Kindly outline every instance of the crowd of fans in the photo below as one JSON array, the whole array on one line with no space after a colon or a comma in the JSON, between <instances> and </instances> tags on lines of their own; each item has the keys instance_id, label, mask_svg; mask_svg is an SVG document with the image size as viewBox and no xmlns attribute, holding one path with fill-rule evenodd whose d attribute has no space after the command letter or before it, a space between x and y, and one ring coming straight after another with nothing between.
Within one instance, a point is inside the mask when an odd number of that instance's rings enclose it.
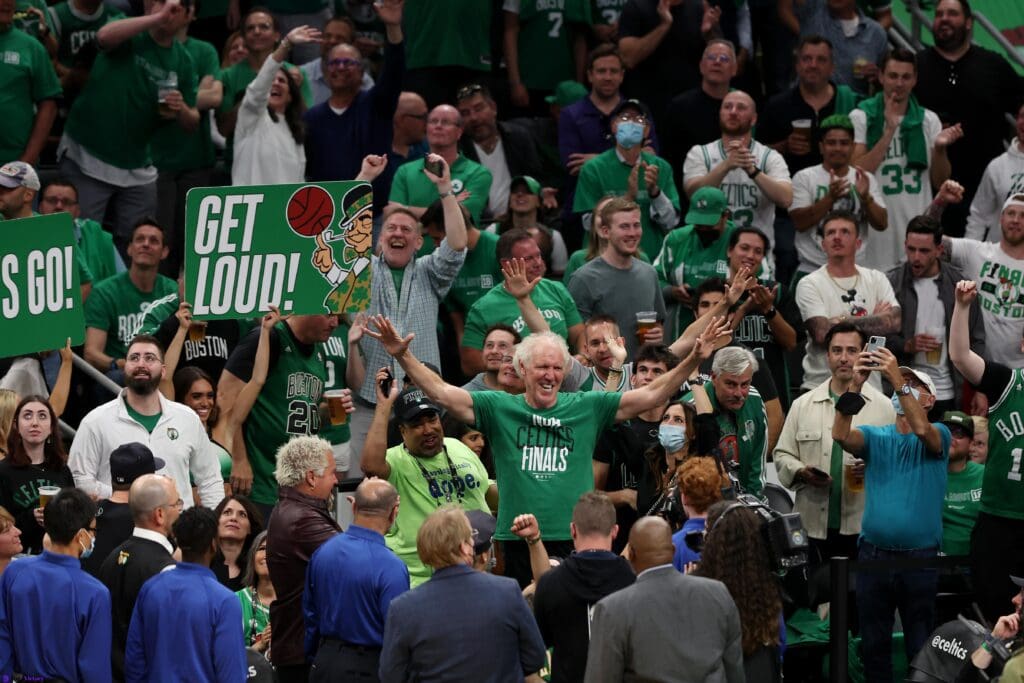
<instances>
[{"instance_id":1,"label":"crowd of fans","mask_svg":"<svg viewBox=\"0 0 1024 683\"><path fill-rule=\"evenodd\" d=\"M823 574L834 555L892 567L857 572L852 625L868 682L892 681L895 612L909 661L926 645L937 618L938 569L916 560L963 557L966 591L979 606L993 643L1019 645L1024 555L1024 80L1003 56L974 45L969 0L934 2L933 44L916 53L888 44L889 7L851 0L714 3L691 0L274 0L262 6L231 0L0 0L0 213L5 221L66 211L73 218L86 327L84 346L0 361L0 673L29 680L366 681L779 681L787 661L787 623L798 609L828 615ZM196 321L184 294L185 196L195 187L355 180L373 187L373 218L345 223L347 248L371 275L368 309L356 316L267 314L260 319ZM753 504L788 498L809 537L809 563L782 579ZM988 643L970 656L967 674L1024 681L1024 657L994 658ZM321 238L312 262L346 296L350 282ZM77 352L98 377L72 366Z\"/></svg>"}]
</instances>

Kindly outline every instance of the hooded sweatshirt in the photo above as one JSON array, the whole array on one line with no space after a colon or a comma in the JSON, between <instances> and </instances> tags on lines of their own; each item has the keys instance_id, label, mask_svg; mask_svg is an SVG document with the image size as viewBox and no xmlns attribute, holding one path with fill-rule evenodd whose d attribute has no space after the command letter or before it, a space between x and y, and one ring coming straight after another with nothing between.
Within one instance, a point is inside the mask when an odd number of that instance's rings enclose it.
<instances>
[{"instance_id":1,"label":"hooded sweatshirt","mask_svg":"<svg viewBox=\"0 0 1024 683\"><path fill-rule=\"evenodd\" d=\"M538 583L534 599L534 614L546 645L553 648L551 683L567 683L584 680L590 636L590 623L593 607L601 598L635 583L635 576L629 563L623 558L608 551L585 551L571 554L562 564L543 575Z\"/></svg>"},{"instance_id":2,"label":"hooded sweatshirt","mask_svg":"<svg viewBox=\"0 0 1024 683\"><path fill-rule=\"evenodd\" d=\"M1000 225L1000 220L1003 204L1009 195L1024 192L1024 156L1019 138L1014 138L1006 152L993 159L987 166L970 207L970 211L965 231L965 238L998 243L1002 236Z\"/></svg>"}]
</instances>

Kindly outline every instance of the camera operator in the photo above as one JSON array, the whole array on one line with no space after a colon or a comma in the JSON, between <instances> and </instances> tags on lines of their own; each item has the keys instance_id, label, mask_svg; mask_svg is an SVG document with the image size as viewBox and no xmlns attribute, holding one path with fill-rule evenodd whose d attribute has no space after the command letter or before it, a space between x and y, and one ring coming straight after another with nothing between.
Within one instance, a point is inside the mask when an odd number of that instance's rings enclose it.
<instances>
[{"instance_id":1,"label":"camera operator","mask_svg":"<svg viewBox=\"0 0 1024 683\"><path fill-rule=\"evenodd\" d=\"M964 666L955 683L970 683L998 678L1001 683L1024 683L1024 653L1021 628L1022 611L1024 599L1024 578L1009 576L1010 580L1021 589L1012 600L1015 609L1013 613L999 617L989 636L970 656L970 666ZM1005 657L1006 653L1014 653L1013 657L1007 661Z\"/></svg>"},{"instance_id":2,"label":"camera operator","mask_svg":"<svg viewBox=\"0 0 1024 683\"><path fill-rule=\"evenodd\" d=\"M785 633L782 618L782 600L779 585L772 571L771 561L761 528L763 520L750 508L739 501L720 501L709 508L707 516L708 528L700 562L693 575L716 579L723 582L739 609L746 680L750 682L773 683L781 680L781 652Z\"/></svg>"},{"instance_id":3,"label":"camera operator","mask_svg":"<svg viewBox=\"0 0 1024 683\"><path fill-rule=\"evenodd\" d=\"M942 509L946 483L947 459L951 441L950 429L941 423L928 423L927 414L935 401L934 383L927 374L899 365L894 355L884 347L859 354L853 377L846 393L837 400L832 436L846 451L865 460L866 498L858 561L893 560L936 557L942 537ZM929 637L932 627L937 581L935 568L858 571L856 583L857 603L862 634L866 681L892 681L892 632L895 608L899 609L904 632L907 661L911 661ZM878 371L897 389L892 398L897 415L895 424L879 427L867 425L851 428L852 419L866 404L859 392L871 371Z\"/></svg>"}]
</instances>

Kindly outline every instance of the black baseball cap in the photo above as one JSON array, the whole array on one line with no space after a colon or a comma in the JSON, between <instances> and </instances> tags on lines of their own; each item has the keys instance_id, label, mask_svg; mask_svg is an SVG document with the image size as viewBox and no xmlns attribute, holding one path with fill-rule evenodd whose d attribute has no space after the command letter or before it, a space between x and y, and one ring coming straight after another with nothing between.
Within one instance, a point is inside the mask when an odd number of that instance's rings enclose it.
<instances>
[{"instance_id":1,"label":"black baseball cap","mask_svg":"<svg viewBox=\"0 0 1024 683\"><path fill-rule=\"evenodd\" d=\"M474 554L479 554L484 552L490 548L493 535L496 529L496 520L494 516L480 510L469 510L466 514L470 522L473 533Z\"/></svg>"},{"instance_id":2,"label":"black baseball cap","mask_svg":"<svg viewBox=\"0 0 1024 683\"><path fill-rule=\"evenodd\" d=\"M430 412L440 415L442 410L426 396L423 391L414 387L403 390L394 403L394 417L401 423L411 423L425 413Z\"/></svg>"},{"instance_id":3,"label":"black baseball cap","mask_svg":"<svg viewBox=\"0 0 1024 683\"><path fill-rule=\"evenodd\" d=\"M129 442L119 446L110 453L110 467L112 482L116 485L130 485L139 477L145 474L152 474L165 467L165 461L156 457L146 445L136 442Z\"/></svg>"}]
</instances>

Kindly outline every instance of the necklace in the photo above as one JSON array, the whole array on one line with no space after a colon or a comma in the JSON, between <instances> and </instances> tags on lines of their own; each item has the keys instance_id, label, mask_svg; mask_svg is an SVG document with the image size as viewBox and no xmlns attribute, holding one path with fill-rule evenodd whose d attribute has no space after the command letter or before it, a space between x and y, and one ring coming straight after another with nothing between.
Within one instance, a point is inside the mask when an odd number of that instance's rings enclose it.
<instances>
[{"instance_id":1,"label":"necklace","mask_svg":"<svg viewBox=\"0 0 1024 683\"><path fill-rule=\"evenodd\" d=\"M857 286L859 283L859 269L856 273L853 285L848 289L843 287L826 269L826 273L835 287L846 295L840 297L843 303L851 303L855 300L857 293Z\"/></svg>"}]
</instances>

